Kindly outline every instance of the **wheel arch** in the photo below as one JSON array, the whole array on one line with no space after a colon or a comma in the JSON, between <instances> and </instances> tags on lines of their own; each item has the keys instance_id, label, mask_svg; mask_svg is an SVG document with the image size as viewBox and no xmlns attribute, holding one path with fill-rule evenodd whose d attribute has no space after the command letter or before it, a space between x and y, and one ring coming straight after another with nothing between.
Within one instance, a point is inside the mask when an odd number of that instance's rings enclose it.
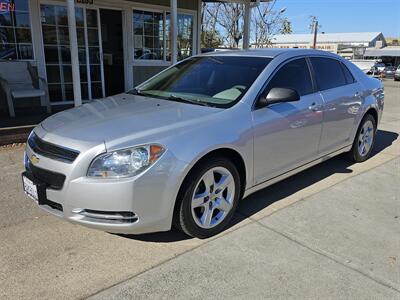
<instances>
[{"instance_id":1,"label":"wheel arch","mask_svg":"<svg viewBox=\"0 0 400 300\"><path fill-rule=\"evenodd\" d=\"M211 157L222 157L227 158L234 163L234 165L238 168L238 172L240 177L241 190L240 194L240 198L242 198L244 194L246 187L246 180L247 172L245 162L242 155L236 150L228 147L221 147L223 148L218 148L210 151L200 157L192 163L189 169L186 173L180 185L175 201L173 212L174 217L179 205L180 201L182 197L183 189L187 181L190 176L195 170L197 166Z\"/></svg>"},{"instance_id":2,"label":"wheel arch","mask_svg":"<svg viewBox=\"0 0 400 300\"><path fill-rule=\"evenodd\" d=\"M379 115L378 111L375 106L371 105L369 105L363 112L357 119L357 120L354 124L354 128L352 132L351 137L353 137L353 143L357 133L360 127L362 122L364 119L366 115L371 115L374 119L378 128L379 119Z\"/></svg>"},{"instance_id":3,"label":"wheel arch","mask_svg":"<svg viewBox=\"0 0 400 300\"><path fill-rule=\"evenodd\" d=\"M364 113L364 115L362 119L364 119L366 115L370 115L375 119L376 125L378 125L379 119L378 112L375 108L371 107Z\"/></svg>"}]
</instances>

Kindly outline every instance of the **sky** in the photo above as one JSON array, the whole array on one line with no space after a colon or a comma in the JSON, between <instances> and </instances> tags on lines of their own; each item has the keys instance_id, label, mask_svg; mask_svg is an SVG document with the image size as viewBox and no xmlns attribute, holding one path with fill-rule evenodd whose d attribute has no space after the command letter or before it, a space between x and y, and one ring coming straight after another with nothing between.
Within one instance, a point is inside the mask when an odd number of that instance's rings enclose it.
<instances>
[{"instance_id":1,"label":"sky","mask_svg":"<svg viewBox=\"0 0 400 300\"><path fill-rule=\"evenodd\" d=\"M320 31L328 33L341 32L383 32L385 37L400 37L400 0L277 0L274 10L279 10L286 8L285 14L292 23L293 33L311 33L308 28L310 23L309 16L313 15L317 17L321 26Z\"/></svg>"}]
</instances>

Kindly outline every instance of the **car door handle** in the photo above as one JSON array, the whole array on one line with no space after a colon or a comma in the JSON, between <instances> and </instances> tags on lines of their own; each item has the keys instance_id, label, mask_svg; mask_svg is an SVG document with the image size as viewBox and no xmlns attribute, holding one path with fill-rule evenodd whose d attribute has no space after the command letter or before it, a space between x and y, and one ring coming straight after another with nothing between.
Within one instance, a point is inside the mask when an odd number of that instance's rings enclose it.
<instances>
[{"instance_id":1,"label":"car door handle","mask_svg":"<svg viewBox=\"0 0 400 300\"><path fill-rule=\"evenodd\" d=\"M320 110L320 105L318 105L318 104L314 102L315 103L313 103L309 106L309 110L313 111L315 112Z\"/></svg>"},{"instance_id":2,"label":"car door handle","mask_svg":"<svg viewBox=\"0 0 400 300\"><path fill-rule=\"evenodd\" d=\"M354 97L359 98L361 97L361 93L360 92L356 92L354 96Z\"/></svg>"}]
</instances>

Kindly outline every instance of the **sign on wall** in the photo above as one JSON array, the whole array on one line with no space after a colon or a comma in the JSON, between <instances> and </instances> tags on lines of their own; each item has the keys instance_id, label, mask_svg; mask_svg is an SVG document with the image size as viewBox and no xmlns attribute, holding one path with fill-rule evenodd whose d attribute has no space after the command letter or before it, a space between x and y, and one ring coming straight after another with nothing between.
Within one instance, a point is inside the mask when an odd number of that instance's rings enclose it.
<instances>
[{"instance_id":1,"label":"sign on wall","mask_svg":"<svg viewBox=\"0 0 400 300\"><path fill-rule=\"evenodd\" d=\"M83 4L92 5L94 4L94 0L76 0L74 1L78 4Z\"/></svg>"},{"instance_id":2,"label":"sign on wall","mask_svg":"<svg viewBox=\"0 0 400 300\"><path fill-rule=\"evenodd\" d=\"M0 13L3 12L10 12L15 11L16 8L15 3L10 3L12 2L4 0L2 1L0 0Z\"/></svg>"}]
</instances>

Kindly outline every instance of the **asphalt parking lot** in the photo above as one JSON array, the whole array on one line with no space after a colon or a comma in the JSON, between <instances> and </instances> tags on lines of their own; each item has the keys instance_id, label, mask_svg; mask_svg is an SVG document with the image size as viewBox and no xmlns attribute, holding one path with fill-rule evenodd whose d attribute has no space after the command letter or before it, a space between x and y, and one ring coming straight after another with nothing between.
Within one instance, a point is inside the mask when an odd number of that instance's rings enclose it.
<instances>
[{"instance_id":1,"label":"asphalt parking lot","mask_svg":"<svg viewBox=\"0 0 400 300\"><path fill-rule=\"evenodd\" d=\"M385 299L400 299L400 138L400 83L387 80L385 84L385 110L378 137L374 155L367 163L351 165L344 157L338 157L312 168L250 196L242 201L231 227L217 237L207 240L190 239L176 231L138 236L120 236L92 230L65 222L43 212L22 193L20 174L22 170L22 148L0 149L0 295L0 299L78 299L90 297L96 299L187 298L264 298Z\"/></svg>"}]
</instances>

